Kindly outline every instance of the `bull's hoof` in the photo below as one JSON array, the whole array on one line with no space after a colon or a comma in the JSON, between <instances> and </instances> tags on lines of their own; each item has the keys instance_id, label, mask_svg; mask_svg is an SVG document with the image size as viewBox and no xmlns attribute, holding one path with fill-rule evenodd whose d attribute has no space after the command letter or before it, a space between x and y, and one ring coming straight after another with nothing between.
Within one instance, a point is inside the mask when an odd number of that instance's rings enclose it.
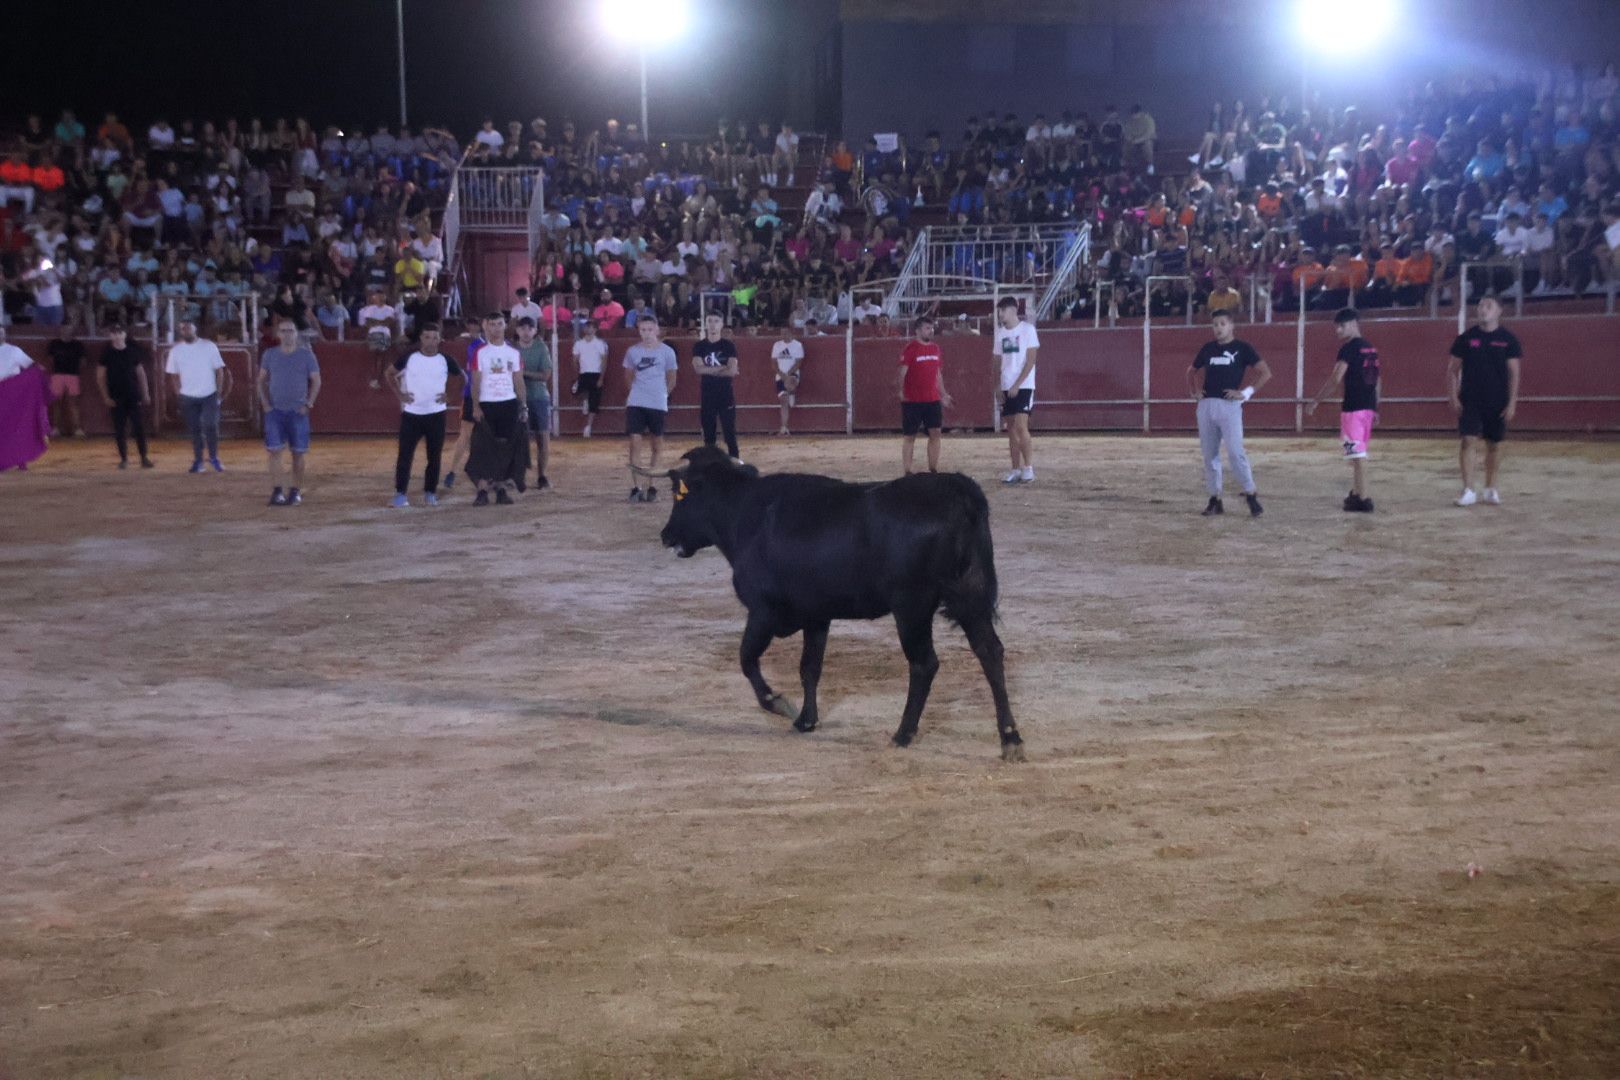
<instances>
[{"instance_id":1,"label":"bull's hoof","mask_svg":"<svg viewBox=\"0 0 1620 1080\"><path fill-rule=\"evenodd\" d=\"M802 733L808 733L814 731L818 725L818 721L814 719L806 719L802 716L794 720L793 725L794 729Z\"/></svg>"},{"instance_id":2,"label":"bull's hoof","mask_svg":"<svg viewBox=\"0 0 1620 1080\"><path fill-rule=\"evenodd\" d=\"M1002 745L1001 757L1004 762L1013 763L1026 762L1025 748L1021 742L1007 742Z\"/></svg>"},{"instance_id":3,"label":"bull's hoof","mask_svg":"<svg viewBox=\"0 0 1620 1080\"><path fill-rule=\"evenodd\" d=\"M791 720L796 720L800 712L790 700L781 694L773 694L768 698L760 700L761 707L770 712Z\"/></svg>"}]
</instances>

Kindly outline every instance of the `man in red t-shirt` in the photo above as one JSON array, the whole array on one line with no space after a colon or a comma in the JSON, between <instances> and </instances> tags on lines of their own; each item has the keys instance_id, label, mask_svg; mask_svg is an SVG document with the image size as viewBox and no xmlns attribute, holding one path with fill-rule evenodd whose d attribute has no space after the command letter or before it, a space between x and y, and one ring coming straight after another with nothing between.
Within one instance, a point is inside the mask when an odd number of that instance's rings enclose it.
<instances>
[{"instance_id":1,"label":"man in red t-shirt","mask_svg":"<svg viewBox=\"0 0 1620 1080\"><path fill-rule=\"evenodd\" d=\"M902 456L904 474L913 473L914 441L919 430L926 430L928 435L927 459L930 472L937 472L939 464L943 407L952 406L952 400L945 388L940 347L934 340L935 323L931 317L924 316L916 323L916 339L907 343L901 355L897 386L902 408L903 447Z\"/></svg>"}]
</instances>

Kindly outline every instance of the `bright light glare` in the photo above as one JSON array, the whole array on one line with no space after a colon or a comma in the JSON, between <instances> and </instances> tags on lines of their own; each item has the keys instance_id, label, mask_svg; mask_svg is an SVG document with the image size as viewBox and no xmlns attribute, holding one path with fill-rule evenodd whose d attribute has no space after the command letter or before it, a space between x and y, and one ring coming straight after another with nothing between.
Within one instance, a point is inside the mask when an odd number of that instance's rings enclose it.
<instances>
[{"instance_id":1,"label":"bright light glare","mask_svg":"<svg viewBox=\"0 0 1620 1080\"><path fill-rule=\"evenodd\" d=\"M687 0L602 0L602 16L605 27L609 33L624 40L636 43L645 48L655 48L668 45L681 39L686 34L689 18L689 5Z\"/></svg>"},{"instance_id":2,"label":"bright light glare","mask_svg":"<svg viewBox=\"0 0 1620 1080\"><path fill-rule=\"evenodd\" d=\"M1337 0L1300 0L1297 11L1297 25L1300 38L1306 47L1325 55L1361 55L1378 47L1386 41L1394 27L1398 16L1398 0L1356 0L1348 5Z\"/></svg>"}]
</instances>

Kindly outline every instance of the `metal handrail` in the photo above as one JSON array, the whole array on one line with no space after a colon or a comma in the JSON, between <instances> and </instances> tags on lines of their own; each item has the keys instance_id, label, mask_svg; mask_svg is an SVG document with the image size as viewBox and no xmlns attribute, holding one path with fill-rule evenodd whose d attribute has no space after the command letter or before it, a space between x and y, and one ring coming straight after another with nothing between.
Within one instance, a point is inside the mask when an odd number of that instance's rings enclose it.
<instances>
[{"instance_id":1,"label":"metal handrail","mask_svg":"<svg viewBox=\"0 0 1620 1080\"><path fill-rule=\"evenodd\" d=\"M1071 280L1076 276L1077 267L1084 261L1089 265L1091 226L1087 222L1070 242L1048 287L1037 302L1034 315L1037 320L1049 318L1060 296L1067 294Z\"/></svg>"}]
</instances>

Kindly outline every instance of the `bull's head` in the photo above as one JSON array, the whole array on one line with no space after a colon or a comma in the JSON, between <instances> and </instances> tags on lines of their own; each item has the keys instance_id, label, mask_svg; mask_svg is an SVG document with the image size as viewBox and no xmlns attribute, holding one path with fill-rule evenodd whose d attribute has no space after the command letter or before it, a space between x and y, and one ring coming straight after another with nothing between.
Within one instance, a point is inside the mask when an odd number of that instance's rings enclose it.
<instances>
[{"instance_id":1,"label":"bull's head","mask_svg":"<svg viewBox=\"0 0 1620 1080\"><path fill-rule=\"evenodd\" d=\"M757 469L734 460L716 448L704 447L687 452L682 459L685 464L667 473L671 486L671 515L661 533L661 542L682 558L688 558L700 550L719 543L723 532L728 529L734 507L733 498L739 485L759 475Z\"/></svg>"}]
</instances>

